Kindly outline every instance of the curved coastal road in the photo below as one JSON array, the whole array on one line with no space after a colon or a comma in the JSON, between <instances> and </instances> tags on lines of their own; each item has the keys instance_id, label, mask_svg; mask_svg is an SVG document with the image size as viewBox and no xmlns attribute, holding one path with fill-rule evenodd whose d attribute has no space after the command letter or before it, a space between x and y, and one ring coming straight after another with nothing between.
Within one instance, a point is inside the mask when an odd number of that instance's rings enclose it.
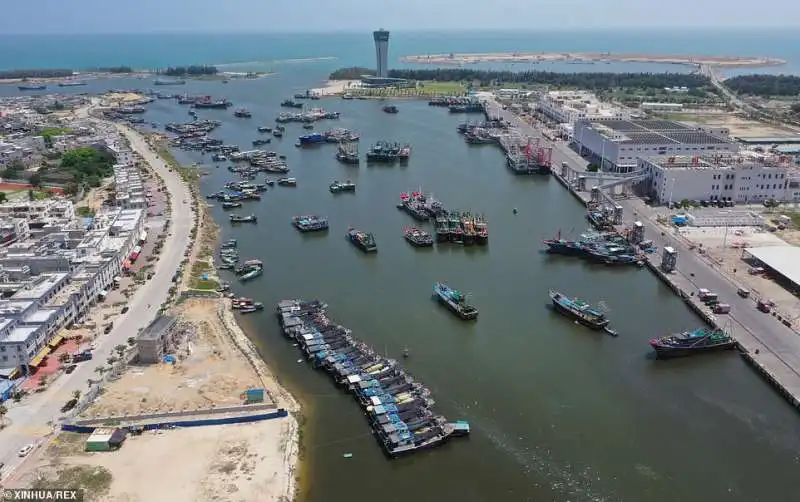
<instances>
[{"instance_id":1,"label":"curved coastal road","mask_svg":"<svg viewBox=\"0 0 800 502\"><path fill-rule=\"evenodd\" d=\"M169 217L172 222L152 278L137 290L128 303L129 311L115 319L112 333L99 336L92 360L79 363L72 375L63 374L51 384L45 392L31 395L18 405L10 405L6 420L9 425L0 432L0 463L6 464L0 471L0 481L5 481L24 459L18 456L19 449L30 443L41 444L45 436L53 432L64 403L69 400L75 390L86 391L88 387L88 380L97 378L96 368L105 365L115 346L126 343L128 338L135 335L154 320L159 306L167 299L169 289L173 286L172 277L179 266L189 243L193 217L190 204L190 191L176 172L171 172L166 164L147 144L142 135L126 126L97 121L117 128L129 141L132 149L140 153L153 170L161 176L172 201ZM79 116L86 116L87 110L78 111Z\"/></svg>"}]
</instances>

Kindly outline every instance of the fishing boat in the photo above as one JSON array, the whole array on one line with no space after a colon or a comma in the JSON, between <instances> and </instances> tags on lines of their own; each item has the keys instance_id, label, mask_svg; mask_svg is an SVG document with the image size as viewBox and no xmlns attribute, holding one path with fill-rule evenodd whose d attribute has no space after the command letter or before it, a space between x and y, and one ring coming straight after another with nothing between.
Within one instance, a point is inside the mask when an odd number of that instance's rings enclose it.
<instances>
[{"instance_id":1,"label":"fishing boat","mask_svg":"<svg viewBox=\"0 0 800 502\"><path fill-rule=\"evenodd\" d=\"M436 282L433 289L434 296L440 303L446 307L457 316L463 320L472 320L477 319L479 313L477 308L467 303L465 295L443 283Z\"/></svg>"},{"instance_id":2,"label":"fishing boat","mask_svg":"<svg viewBox=\"0 0 800 502\"><path fill-rule=\"evenodd\" d=\"M356 184L349 180L343 182L335 181L329 185L329 189L331 193L350 192L355 192L356 188Z\"/></svg>"},{"instance_id":3,"label":"fishing boat","mask_svg":"<svg viewBox=\"0 0 800 502\"><path fill-rule=\"evenodd\" d=\"M184 80L172 79L157 79L152 83L155 85L161 86L178 85L185 85L186 81Z\"/></svg>"},{"instance_id":4,"label":"fishing boat","mask_svg":"<svg viewBox=\"0 0 800 502\"><path fill-rule=\"evenodd\" d=\"M364 232L350 227L346 236L352 244L366 253L370 253L377 252L377 246L373 234Z\"/></svg>"},{"instance_id":5,"label":"fishing boat","mask_svg":"<svg viewBox=\"0 0 800 502\"><path fill-rule=\"evenodd\" d=\"M271 143L271 139L269 138L265 138L261 139L257 139L252 141L252 145L255 146L260 146L265 145Z\"/></svg>"},{"instance_id":6,"label":"fishing boat","mask_svg":"<svg viewBox=\"0 0 800 502\"><path fill-rule=\"evenodd\" d=\"M255 215L243 216L234 214L230 215L230 219L231 223L257 223L257 218Z\"/></svg>"},{"instance_id":7,"label":"fishing boat","mask_svg":"<svg viewBox=\"0 0 800 502\"><path fill-rule=\"evenodd\" d=\"M327 142L327 138L324 134L317 132L302 136L300 136L298 140L301 146L308 146L312 145L323 144Z\"/></svg>"},{"instance_id":8,"label":"fishing boat","mask_svg":"<svg viewBox=\"0 0 800 502\"><path fill-rule=\"evenodd\" d=\"M226 109L233 105L230 101L224 98L218 99L213 99L209 96L204 96L194 100L192 104L195 108L202 109Z\"/></svg>"},{"instance_id":9,"label":"fishing boat","mask_svg":"<svg viewBox=\"0 0 800 502\"><path fill-rule=\"evenodd\" d=\"M298 103L291 100L286 100L280 103L281 108L282 107L295 108L303 108L303 104L302 103Z\"/></svg>"},{"instance_id":10,"label":"fishing boat","mask_svg":"<svg viewBox=\"0 0 800 502\"><path fill-rule=\"evenodd\" d=\"M257 131L260 133L270 133L272 132L272 128L267 126L261 126L257 128Z\"/></svg>"},{"instance_id":11,"label":"fishing boat","mask_svg":"<svg viewBox=\"0 0 800 502\"><path fill-rule=\"evenodd\" d=\"M549 294L554 308L558 312L590 328L599 330L604 328L611 322L606 317L605 313L600 310L577 298L570 298L557 291L550 290Z\"/></svg>"},{"instance_id":12,"label":"fishing boat","mask_svg":"<svg viewBox=\"0 0 800 502\"><path fill-rule=\"evenodd\" d=\"M242 108L243 109L238 109L234 111L234 116L238 118L251 118L252 114L247 110Z\"/></svg>"},{"instance_id":13,"label":"fishing boat","mask_svg":"<svg viewBox=\"0 0 800 502\"><path fill-rule=\"evenodd\" d=\"M736 345L735 341L725 330L717 329L699 328L692 331L675 334L653 339L649 342L659 358L667 358L682 357L700 353L734 349Z\"/></svg>"},{"instance_id":14,"label":"fishing boat","mask_svg":"<svg viewBox=\"0 0 800 502\"><path fill-rule=\"evenodd\" d=\"M435 223L435 227L436 237L437 242L445 242L450 241L450 231L448 223L448 218L446 214L441 215L436 217Z\"/></svg>"},{"instance_id":15,"label":"fishing boat","mask_svg":"<svg viewBox=\"0 0 800 502\"><path fill-rule=\"evenodd\" d=\"M243 207L241 202L222 202L222 205L223 209L231 209Z\"/></svg>"},{"instance_id":16,"label":"fishing boat","mask_svg":"<svg viewBox=\"0 0 800 502\"><path fill-rule=\"evenodd\" d=\"M328 219L324 217L313 215L294 216L291 223L301 232L312 232L329 230Z\"/></svg>"},{"instance_id":17,"label":"fishing boat","mask_svg":"<svg viewBox=\"0 0 800 502\"><path fill-rule=\"evenodd\" d=\"M278 138L282 138L283 136L283 131L279 129L277 129L272 132L272 133L274 137Z\"/></svg>"},{"instance_id":18,"label":"fishing boat","mask_svg":"<svg viewBox=\"0 0 800 502\"><path fill-rule=\"evenodd\" d=\"M60 87L69 87L86 86L87 84L86 82L82 81L65 81L63 82L59 82L58 85Z\"/></svg>"},{"instance_id":19,"label":"fishing boat","mask_svg":"<svg viewBox=\"0 0 800 502\"><path fill-rule=\"evenodd\" d=\"M397 107L393 105L387 105L389 106L385 106L381 109L386 113L393 114L399 113L397 112L399 111Z\"/></svg>"},{"instance_id":20,"label":"fishing boat","mask_svg":"<svg viewBox=\"0 0 800 502\"><path fill-rule=\"evenodd\" d=\"M484 216L479 216L474 221L474 227L476 234L475 240L478 245L484 245L488 244L489 233L488 230L488 224Z\"/></svg>"},{"instance_id":21,"label":"fishing boat","mask_svg":"<svg viewBox=\"0 0 800 502\"><path fill-rule=\"evenodd\" d=\"M245 282L253 279L262 275L263 271L263 267L250 267L244 274L239 276L239 281Z\"/></svg>"},{"instance_id":22,"label":"fishing boat","mask_svg":"<svg viewBox=\"0 0 800 502\"><path fill-rule=\"evenodd\" d=\"M404 239L414 246L419 247L429 247L433 245L433 239L430 234L416 227L409 227L404 230Z\"/></svg>"},{"instance_id":23,"label":"fishing boat","mask_svg":"<svg viewBox=\"0 0 800 502\"><path fill-rule=\"evenodd\" d=\"M21 91L45 90L47 86L44 84L25 84L17 86L19 87L17 88Z\"/></svg>"},{"instance_id":24,"label":"fishing boat","mask_svg":"<svg viewBox=\"0 0 800 502\"><path fill-rule=\"evenodd\" d=\"M391 143L383 141L379 141L371 146L366 155L367 161L375 163L392 163L396 162L401 148L399 144L395 143Z\"/></svg>"},{"instance_id":25,"label":"fishing boat","mask_svg":"<svg viewBox=\"0 0 800 502\"><path fill-rule=\"evenodd\" d=\"M314 125L309 123L302 125L302 127L303 129L310 130L314 128Z\"/></svg>"},{"instance_id":26,"label":"fishing boat","mask_svg":"<svg viewBox=\"0 0 800 502\"><path fill-rule=\"evenodd\" d=\"M277 180L277 184L281 186L295 187L297 184L297 180L294 178L282 178Z\"/></svg>"},{"instance_id":27,"label":"fishing boat","mask_svg":"<svg viewBox=\"0 0 800 502\"><path fill-rule=\"evenodd\" d=\"M336 159L344 164L357 165L360 163L358 148L358 144L354 142L341 142L337 148Z\"/></svg>"}]
</instances>

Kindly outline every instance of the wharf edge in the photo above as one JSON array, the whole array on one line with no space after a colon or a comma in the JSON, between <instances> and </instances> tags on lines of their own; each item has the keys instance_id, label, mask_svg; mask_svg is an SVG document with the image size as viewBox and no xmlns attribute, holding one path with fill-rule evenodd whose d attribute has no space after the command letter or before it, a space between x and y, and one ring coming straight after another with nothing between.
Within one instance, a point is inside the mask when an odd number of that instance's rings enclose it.
<instances>
[{"instance_id":1,"label":"wharf edge","mask_svg":"<svg viewBox=\"0 0 800 502\"><path fill-rule=\"evenodd\" d=\"M800 412L800 371L782 358L777 352L734 317L729 315L731 322L738 327L735 339L741 357L752 367L782 396ZM652 259L649 255L645 261L646 266L665 284L679 296L689 308L697 314L712 328L722 329L717 317L704 310L679 282L683 277L666 275ZM526 123L519 117L509 111L505 113L493 99L487 105L486 115L490 115L490 108L494 108L495 115L506 118L526 136L541 137L540 133L531 125ZM557 169L553 169L552 174L567 191L587 208L589 200L574 186L561 176ZM662 233L648 218L642 218L642 222L648 232ZM572 155L566 155L566 161L574 169ZM704 266L709 273L718 273L706 264Z\"/></svg>"}]
</instances>

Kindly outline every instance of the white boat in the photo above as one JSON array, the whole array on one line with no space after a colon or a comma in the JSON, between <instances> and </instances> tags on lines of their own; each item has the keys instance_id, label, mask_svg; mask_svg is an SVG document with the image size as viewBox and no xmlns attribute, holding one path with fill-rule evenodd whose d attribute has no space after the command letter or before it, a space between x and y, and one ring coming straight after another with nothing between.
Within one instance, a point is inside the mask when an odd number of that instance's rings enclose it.
<instances>
[{"instance_id":1,"label":"white boat","mask_svg":"<svg viewBox=\"0 0 800 502\"><path fill-rule=\"evenodd\" d=\"M298 181L294 178L282 178L276 181L278 185L287 186L296 186Z\"/></svg>"}]
</instances>

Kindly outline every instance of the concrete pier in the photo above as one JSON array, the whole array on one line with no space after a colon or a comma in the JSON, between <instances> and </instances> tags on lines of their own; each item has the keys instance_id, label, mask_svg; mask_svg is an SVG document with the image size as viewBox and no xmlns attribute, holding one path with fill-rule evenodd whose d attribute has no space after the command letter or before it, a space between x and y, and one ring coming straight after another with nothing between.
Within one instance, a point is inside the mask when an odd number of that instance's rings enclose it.
<instances>
[{"instance_id":1,"label":"concrete pier","mask_svg":"<svg viewBox=\"0 0 800 502\"><path fill-rule=\"evenodd\" d=\"M739 347L741 356L795 407L800 408L800 334L791 322L763 313L756 309L757 298L742 298L736 293L740 286L733 277L729 277L713 262L701 254L672 229L664 228L657 223L655 211L637 198L604 193L604 201L621 207L624 216L618 228L629 228L634 221L641 221L645 228L645 239L652 240L660 251L669 246L677 251L677 270L668 274L659 269L660 255L649 255L646 263L649 269L683 299L709 326L730 330ZM605 182L595 181L600 174L586 172L587 162L562 142L553 142L553 176L582 204L589 205L591 186L602 185L606 187L627 184L624 180L613 181L614 176L605 174ZM502 118L515 126L518 137L545 140L540 132L509 110L505 110L493 100L488 100L486 107L487 116ZM699 288L706 288L718 294L721 301L732 306L730 314L716 315L696 297Z\"/></svg>"}]
</instances>

